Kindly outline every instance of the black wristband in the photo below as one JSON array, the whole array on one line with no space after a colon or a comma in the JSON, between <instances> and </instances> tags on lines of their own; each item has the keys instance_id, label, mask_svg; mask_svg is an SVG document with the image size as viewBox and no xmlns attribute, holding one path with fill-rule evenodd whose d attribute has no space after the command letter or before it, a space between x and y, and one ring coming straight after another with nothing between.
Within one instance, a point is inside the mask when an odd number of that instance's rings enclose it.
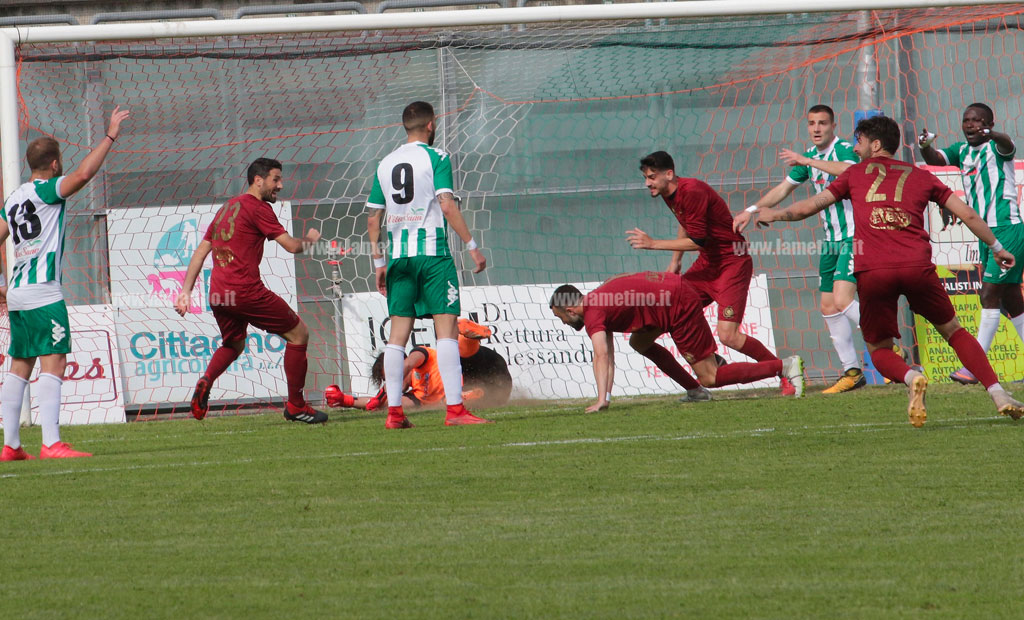
<instances>
[{"instance_id":1,"label":"black wristband","mask_svg":"<svg viewBox=\"0 0 1024 620\"><path fill-rule=\"evenodd\" d=\"M115 138L111 136L108 134L106 134L106 138L109 138L112 142L116 142Z\"/></svg>"}]
</instances>

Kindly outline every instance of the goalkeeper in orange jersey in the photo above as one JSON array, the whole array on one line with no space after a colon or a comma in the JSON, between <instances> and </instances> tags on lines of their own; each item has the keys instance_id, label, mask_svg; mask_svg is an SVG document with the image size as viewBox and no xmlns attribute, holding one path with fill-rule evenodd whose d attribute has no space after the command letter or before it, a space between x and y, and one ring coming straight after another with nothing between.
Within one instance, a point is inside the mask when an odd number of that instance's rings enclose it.
<instances>
[{"instance_id":1,"label":"goalkeeper in orange jersey","mask_svg":"<svg viewBox=\"0 0 1024 620\"><path fill-rule=\"evenodd\" d=\"M492 335L490 329L466 319L460 319L458 323L459 335L458 343L463 372L463 399L485 407L501 405L508 401L512 386L512 378L505 361L495 350L480 345L479 341ZM436 350L429 347L416 346L407 355L404 364L403 390L402 401L405 407L426 407L443 402L445 395L438 368ZM330 385L325 391L325 403L334 407L350 407L373 410L383 407L386 403L385 391L383 387L372 397L364 398L346 394L336 385ZM376 358L371 370L371 379L375 386L383 386L384 382L383 353Z\"/></svg>"}]
</instances>

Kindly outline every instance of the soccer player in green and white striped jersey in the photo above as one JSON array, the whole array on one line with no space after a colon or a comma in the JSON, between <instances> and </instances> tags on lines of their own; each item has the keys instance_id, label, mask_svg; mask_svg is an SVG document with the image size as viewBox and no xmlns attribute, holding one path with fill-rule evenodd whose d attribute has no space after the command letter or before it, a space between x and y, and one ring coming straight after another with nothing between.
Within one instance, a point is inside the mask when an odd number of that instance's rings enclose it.
<instances>
[{"instance_id":1,"label":"soccer player in green and white striped jersey","mask_svg":"<svg viewBox=\"0 0 1024 620\"><path fill-rule=\"evenodd\" d=\"M1005 311L1020 337L1024 342L1024 299L1021 292L1022 275L1024 271L1024 219L1017 197L1014 166L1015 144L1009 135L994 130L994 112L985 103L971 103L962 115L962 130L966 140L941 149L930 146L935 137L924 129L918 142L924 161L930 165L955 166L960 169L967 202L986 222L995 234L998 244L1013 254L1017 262L1013 268L1004 271L995 260L987 245L980 244L980 261L984 269L980 297L982 310L977 339L987 353L1000 323L1000 310ZM962 383L977 383L977 379L964 367L950 375L953 380Z\"/></svg>"},{"instance_id":2,"label":"soccer player in green and white striped jersey","mask_svg":"<svg viewBox=\"0 0 1024 620\"><path fill-rule=\"evenodd\" d=\"M856 281L853 275L853 244L854 224L851 202L845 199L820 212L825 235L819 256L821 310L843 367L843 373L835 384L823 392L829 394L845 392L866 385L866 380L860 367L853 337L853 329L860 321L859 302L855 299ZM796 187L810 180L816 194L821 192L845 169L859 160L850 143L836 136L836 125L834 111L827 105L820 104L811 107L807 114L807 130L813 144L804 154L784 149L779 152L782 158L793 167L785 179L734 219L734 227L741 231L759 209L775 207L788 197Z\"/></svg>"},{"instance_id":3,"label":"soccer player in green and white striped jersey","mask_svg":"<svg viewBox=\"0 0 1024 620\"><path fill-rule=\"evenodd\" d=\"M368 235L372 246L377 289L388 298L390 333L384 359L384 371L389 410L386 428L407 428L411 426L402 409L403 365L408 340L416 318L432 316L434 321L438 367L445 390L447 413L445 424L450 426L488 422L471 414L462 404L462 372L459 353L457 319L461 310L458 278L448 241L447 225L462 239L476 266L475 273L486 268L486 260L471 235L454 197L451 160L447 153L432 146L436 131L436 117L430 103L418 101L410 104L403 110L402 121L408 137L407 142L385 157L377 166L368 200ZM379 245L382 217L387 227L390 259L385 259Z\"/></svg>"},{"instance_id":4,"label":"soccer player in green and white striped jersey","mask_svg":"<svg viewBox=\"0 0 1024 620\"><path fill-rule=\"evenodd\" d=\"M43 438L40 458L88 457L92 454L73 450L69 444L60 441L59 418L61 390L67 355L71 350L68 315L61 286L61 266L64 246L65 200L83 188L97 173L119 133L121 123L130 113L117 107L111 115L108 131L74 171L64 176L59 142L50 137L38 138L29 144L25 155L32 172L29 181L15 189L7 198L0 214L0 245L10 236L13 242L15 258L7 295L11 333L9 353L12 359L11 367L0 388L0 414L3 418L4 442L0 461L26 460L34 458L22 448L20 438L20 412L28 380L38 357L41 363L38 381L39 415Z\"/></svg>"}]
</instances>

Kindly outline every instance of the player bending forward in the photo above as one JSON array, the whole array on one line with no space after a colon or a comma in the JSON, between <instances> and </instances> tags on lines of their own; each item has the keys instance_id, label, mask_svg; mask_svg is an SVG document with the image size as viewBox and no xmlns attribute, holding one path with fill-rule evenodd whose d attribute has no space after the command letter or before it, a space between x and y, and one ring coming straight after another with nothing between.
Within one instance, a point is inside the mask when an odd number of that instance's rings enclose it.
<instances>
[{"instance_id":1,"label":"player bending forward","mask_svg":"<svg viewBox=\"0 0 1024 620\"><path fill-rule=\"evenodd\" d=\"M64 244L65 200L83 188L97 173L119 133L121 122L128 118L129 112L115 107L106 134L74 171L64 176L59 144L51 137L38 138L29 144L25 155L32 172L29 181L14 190L4 204L0 226L0 245L11 235L13 241L15 260L7 296L11 333L9 352L12 362L0 392L0 414L3 418L4 442L0 461L28 460L34 457L25 451L20 442L20 413L26 388L37 358L41 361L38 382L38 406L43 439L39 459L89 457L93 454L73 450L70 445L60 440L59 419L62 386L67 354L71 351L69 319L61 285L61 269Z\"/></svg>"},{"instance_id":2,"label":"player bending forward","mask_svg":"<svg viewBox=\"0 0 1024 620\"><path fill-rule=\"evenodd\" d=\"M268 289L261 280L259 267L262 260L264 242L274 240L292 254L304 252L304 244L315 242L321 236L317 230L311 228L304 239L295 238L285 231L270 206L283 187L281 163L275 160L259 157L247 170L248 191L221 207L190 260L182 291L175 303L175 309L182 316L186 316L195 282L207 256L214 253L209 304L222 334L222 345L214 352L206 371L197 383L191 403L191 413L197 419L203 419L207 413L210 390L216 380L244 350L248 324L285 338L284 369L289 392L283 415L286 420L313 424L327 422L327 415L311 408L303 396L307 367L308 327L283 299Z\"/></svg>"},{"instance_id":3,"label":"player bending forward","mask_svg":"<svg viewBox=\"0 0 1024 620\"><path fill-rule=\"evenodd\" d=\"M716 345L703 312L703 301L700 293L680 275L667 272L645 272L615 276L587 295L583 295L575 286L565 284L555 290L549 305L555 316L578 331L585 328L592 341L594 349L593 369L599 399L585 411L592 412L609 407L614 373L614 333L631 333L630 345L639 351L663 333L669 332L679 351L695 371L700 384L708 388L750 382L775 376L785 376L794 386L798 398L804 393L803 361L799 356L749 363L731 363L720 366L715 355ZM670 377L673 372L658 365Z\"/></svg>"},{"instance_id":4,"label":"player bending forward","mask_svg":"<svg viewBox=\"0 0 1024 620\"><path fill-rule=\"evenodd\" d=\"M925 395L928 381L922 373L909 367L892 349L894 339L899 337L897 314L899 295L905 295L913 311L928 320L948 342L964 365L985 386L1001 414L1017 419L1024 415L1024 405L1011 397L1000 384L981 346L958 322L954 309L936 273L936 266L932 263L929 237L923 226L925 210L931 200L948 209L988 246L1003 269L1014 266L1014 257L1001 246L986 223L933 174L891 157L900 145L900 128L893 119L879 116L863 120L856 127L856 151L862 161L850 167L817 196L796 203L785 209L764 209L759 214L760 223L802 220L843 199L852 200L855 223L855 245L860 251L854 258L854 270L862 306L861 329L874 365L883 376L909 385L908 415L911 424L920 428L926 421Z\"/></svg>"}]
</instances>

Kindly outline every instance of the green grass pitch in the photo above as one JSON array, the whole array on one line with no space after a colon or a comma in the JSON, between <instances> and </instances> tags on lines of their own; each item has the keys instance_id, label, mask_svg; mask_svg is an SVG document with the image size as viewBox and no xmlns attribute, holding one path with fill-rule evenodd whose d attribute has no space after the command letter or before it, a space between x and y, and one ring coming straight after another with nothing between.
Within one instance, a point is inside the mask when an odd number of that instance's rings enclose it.
<instances>
[{"instance_id":1,"label":"green grass pitch","mask_svg":"<svg viewBox=\"0 0 1024 620\"><path fill-rule=\"evenodd\" d=\"M411 414L416 429L385 432L382 416L338 410L322 428L285 422L278 414L189 419L64 429L64 439L98 455L91 459L5 463L0 468L0 512L4 529L0 592L3 614L12 618L555 618L1018 618L1024 616L1024 424L998 417L981 387L931 386L928 425L916 430L907 424L904 386L885 386L835 396L731 398L684 406L671 399L616 399L609 411L584 415L582 403L530 405L488 412L497 424L445 429L440 411ZM23 431L24 445L38 452L39 430Z\"/></svg>"}]
</instances>

